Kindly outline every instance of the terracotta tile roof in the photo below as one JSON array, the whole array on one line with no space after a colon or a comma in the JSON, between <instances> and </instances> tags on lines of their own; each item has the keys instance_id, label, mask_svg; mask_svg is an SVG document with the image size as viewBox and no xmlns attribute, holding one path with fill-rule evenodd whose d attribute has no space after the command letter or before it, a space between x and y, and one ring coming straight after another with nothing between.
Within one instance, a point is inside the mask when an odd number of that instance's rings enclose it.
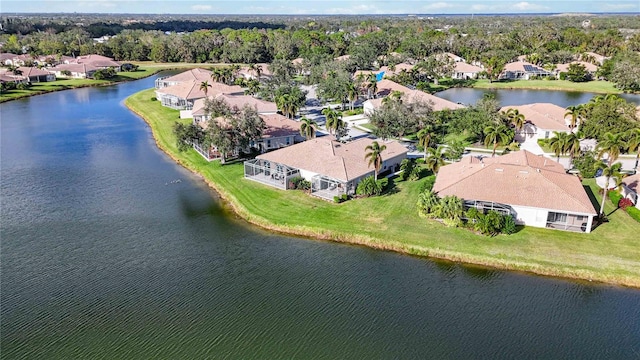
<instances>
[{"instance_id":1,"label":"terracotta tile roof","mask_svg":"<svg viewBox=\"0 0 640 360\"><path fill-rule=\"evenodd\" d=\"M348 55L344 55L334 58L334 60L339 61L346 61L350 59L350 55L346 54Z\"/></svg>"},{"instance_id":2,"label":"terracotta tile roof","mask_svg":"<svg viewBox=\"0 0 640 360\"><path fill-rule=\"evenodd\" d=\"M89 54L91 55L86 55L75 58L75 63L82 64L90 64L97 67L118 67L122 65L111 58L95 54Z\"/></svg>"},{"instance_id":3,"label":"terracotta tile roof","mask_svg":"<svg viewBox=\"0 0 640 360\"><path fill-rule=\"evenodd\" d=\"M67 71L79 73L85 73L98 70L100 69L90 64L76 64L70 63L72 64L60 64L56 66L46 69L50 72L58 72L67 70Z\"/></svg>"},{"instance_id":4,"label":"terracotta tile roof","mask_svg":"<svg viewBox=\"0 0 640 360\"><path fill-rule=\"evenodd\" d=\"M385 72L385 75L392 76L401 73L404 69L404 71L409 72L416 66L414 65L413 65L405 63L399 63L401 64L396 64L394 70L389 70L391 69L387 66L382 66L379 70Z\"/></svg>"},{"instance_id":5,"label":"terracotta tile roof","mask_svg":"<svg viewBox=\"0 0 640 360\"><path fill-rule=\"evenodd\" d=\"M406 101L410 103L416 101L420 101L428 103L434 111L441 111L447 109L453 110L458 109L464 108L464 106L436 96L423 92L419 90L414 90L409 93L404 95L403 98Z\"/></svg>"},{"instance_id":6,"label":"terracotta tile roof","mask_svg":"<svg viewBox=\"0 0 640 360\"><path fill-rule=\"evenodd\" d=\"M331 177L346 182L368 174L373 174L374 169L368 166L368 161L364 158L366 153L365 148L375 140L365 138L359 139L345 144L335 141L326 136L322 138L316 138L297 144L260 155L257 158L279 163L292 167ZM383 161L401 155L406 157L407 149L396 141L383 142L378 140L382 144L386 145L387 149L381 153Z\"/></svg>"},{"instance_id":7,"label":"terracotta tile roof","mask_svg":"<svg viewBox=\"0 0 640 360\"><path fill-rule=\"evenodd\" d=\"M561 72L567 72L570 65L571 64L580 64L584 66L585 66L586 71L591 72L595 72L597 71L599 67L593 64L587 62L581 61L574 61L570 63L560 64L556 65L556 69Z\"/></svg>"},{"instance_id":8,"label":"terracotta tile roof","mask_svg":"<svg viewBox=\"0 0 640 360\"><path fill-rule=\"evenodd\" d=\"M300 132L300 122L290 119L282 115L278 114L260 114L259 116L264 120L266 127L263 134L262 138L271 138L294 135L298 135Z\"/></svg>"},{"instance_id":9,"label":"terracotta tile roof","mask_svg":"<svg viewBox=\"0 0 640 360\"><path fill-rule=\"evenodd\" d=\"M20 67L18 69L23 72L21 74L27 77L44 76L46 76L52 74L48 71L34 67Z\"/></svg>"},{"instance_id":10,"label":"terracotta tile roof","mask_svg":"<svg viewBox=\"0 0 640 360\"><path fill-rule=\"evenodd\" d=\"M156 90L156 93L161 94L166 94L189 100L193 100L207 97L204 92L200 89L201 82L197 81L185 81L187 82L182 82L176 85L166 87ZM239 86L230 86L222 83L214 82L209 82L210 87L206 95L216 96L220 94L234 94L243 93L243 89Z\"/></svg>"},{"instance_id":11,"label":"terracotta tile roof","mask_svg":"<svg viewBox=\"0 0 640 360\"><path fill-rule=\"evenodd\" d=\"M525 150L522 150L494 158L486 158L482 160L465 158L461 161L442 167L437 176L433 190L441 196L454 195L464 199L471 200L489 201L504 204L595 215L596 212L578 177L565 173L562 165L550 159L535 155Z\"/></svg>"},{"instance_id":12,"label":"terracotta tile roof","mask_svg":"<svg viewBox=\"0 0 640 360\"><path fill-rule=\"evenodd\" d=\"M530 122L540 129L552 131L569 131L564 115L566 113L566 109L551 103L536 103L517 106L504 106L499 110L507 112L510 109L517 109L520 113L524 115L526 120Z\"/></svg>"},{"instance_id":13,"label":"terracotta tile roof","mask_svg":"<svg viewBox=\"0 0 640 360\"><path fill-rule=\"evenodd\" d=\"M640 195L640 173L638 173L632 176L625 177L622 182L631 190Z\"/></svg>"},{"instance_id":14,"label":"terracotta tile roof","mask_svg":"<svg viewBox=\"0 0 640 360\"><path fill-rule=\"evenodd\" d=\"M509 71L510 72L520 72L527 73L532 72L525 69L525 66L529 67L530 66L537 73L547 73L549 72L538 66L525 61L517 61L515 62L507 63L504 68L505 72Z\"/></svg>"},{"instance_id":15,"label":"terracotta tile roof","mask_svg":"<svg viewBox=\"0 0 640 360\"><path fill-rule=\"evenodd\" d=\"M301 57L291 60L291 63L294 65L298 65L303 63L304 62L304 58Z\"/></svg>"},{"instance_id":16,"label":"terracotta tile roof","mask_svg":"<svg viewBox=\"0 0 640 360\"><path fill-rule=\"evenodd\" d=\"M388 79L383 79L377 83L377 96L386 96L390 94L395 91L399 91L406 94L410 93L412 90L402 85Z\"/></svg>"},{"instance_id":17,"label":"terracotta tile roof","mask_svg":"<svg viewBox=\"0 0 640 360\"><path fill-rule=\"evenodd\" d=\"M478 73L484 71L482 70L485 70L480 67L466 63L467 62L456 62L454 66L454 71L456 72L471 73Z\"/></svg>"},{"instance_id":18,"label":"terracotta tile roof","mask_svg":"<svg viewBox=\"0 0 640 360\"><path fill-rule=\"evenodd\" d=\"M258 63L255 65L260 66L260 73L261 77L265 76L268 77L273 76L273 73L269 70L270 64L266 63ZM257 75L256 71L252 70L251 71L247 65L246 67L242 67L239 71L239 74L247 75L255 77Z\"/></svg>"},{"instance_id":19,"label":"terracotta tile roof","mask_svg":"<svg viewBox=\"0 0 640 360\"><path fill-rule=\"evenodd\" d=\"M209 99L217 98L222 100L231 107L236 107L240 109L246 104L247 104L253 107L260 113L273 113L277 112L277 106L275 103L269 102L246 95L217 94L217 95L208 96ZM192 109L192 115L196 116L199 115L204 115L205 97L195 100ZM210 89L209 93L211 93Z\"/></svg>"},{"instance_id":20,"label":"terracotta tile roof","mask_svg":"<svg viewBox=\"0 0 640 360\"><path fill-rule=\"evenodd\" d=\"M196 81L200 82L205 81L211 81L211 77L212 71L200 68L195 68L169 77L162 80L162 81L167 82L189 82Z\"/></svg>"}]
</instances>

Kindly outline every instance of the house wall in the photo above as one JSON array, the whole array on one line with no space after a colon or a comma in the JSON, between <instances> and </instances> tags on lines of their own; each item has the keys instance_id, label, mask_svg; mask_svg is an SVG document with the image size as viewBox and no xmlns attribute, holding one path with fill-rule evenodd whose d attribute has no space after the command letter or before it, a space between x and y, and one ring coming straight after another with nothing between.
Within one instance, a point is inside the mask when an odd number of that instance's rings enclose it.
<instances>
[{"instance_id":1,"label":"house wall","mask_svg":"<svg viewBox=\"0 0 640 360\"><path fill-rule=\"evenodd\" d=\"M638 194L636 194L633 190L629 189L626 185L622 185L621 193L623 197L630 199L640 210L640 204L638 201Z\"/></svg>"},{"instance_id":2,"label":"house wall","mask_svg":"<svg viewBox=\"0 0 640 360\"><path fill-rule=\"evenodd\" d=\"M515 219L517 224L538 227L544 228L546 226L548 214L548 210L544 209L527 207L521 206L515 206L511 205L515 213Z\"/></svg>"},{"instance_id":3,"label":"house wall","mask_svg":"<svg viewBox=\"0 0 640 360\"><path fill-rule=\"evenodd\" d=\"M260 139L257 143L262 145L262 149L265 151L276 149L289 146L294 144L294 140L295 136L293 135L287 135L289 136L276 137L264 139Z\"/></svg>"},{"instance_id":4,"label":"house wall","mask_svg":"<svg viewBox=\"0 0 640 360\"><path fill-rule=\"evenodd\" d=\"M363 104L363 111L364 115L368 116L372 114L375 110L375 109L371 102L367 101L366 100Z\"/></svg>"},{"instance_id":5,"label":"house wall","mask_svg":"<svg viewBox=\"0 0 640 360\"><path fill-rule=\"evenodd\" d=\"M395 171L395 168L397 164L399 166L402 161L402 160L406 158L406 153L404 153L391 158L384 161L381 168L381 172L391 168L392 171Z\"/></svg>"}]
</instances>

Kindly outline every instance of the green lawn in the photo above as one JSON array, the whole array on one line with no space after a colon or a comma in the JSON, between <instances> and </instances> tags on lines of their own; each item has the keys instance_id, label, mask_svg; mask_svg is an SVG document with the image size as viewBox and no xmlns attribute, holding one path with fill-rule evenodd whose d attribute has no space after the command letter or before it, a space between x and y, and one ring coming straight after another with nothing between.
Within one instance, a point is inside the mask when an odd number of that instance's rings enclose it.
<instances>
[{"instance_id":1,"label":"green lawn","mask_svg":"<svg viewBox=\"0 0 640 360\"><path fill-rule=\"evenodd\" d=\"M602 93L621 93L621 91L615 87L613 83L606 81L593 81L581 83L576 83L565 80L526 80L508 81L494 82L492 83L485 79L477 80L472 86L473 88L493 89L528 89L551 90L587 92Z\"/></svg>"},{"instance_id":2,"label":"green lawn","mask_svg":"<svg viewBox=\"0 0 640 360\"><path fill-rule=\"evenodd\" d=\"M610 223L599 226L590 235L534 228L525 228L510 236L483 237L464 229L448 228L435 221L418 218L415 205L421 182L398 182L394 193L374 198L360 199L336 204L317 199L298 191L281 191L243 178L243 164L220 165L216 162L208 163L193 150L181 153L176 150L172 127L178 119L178 111L163 108L159 102L150 100L153 95L153 89L134 94L125 103L135 112L142 115L150 125L159 147L184 166L202 175L207 182L216 188L239 214L251 222L267 228L317 238L348 242L424 256L429 256L508 269L522 270L542 274L594 280L640 287L640 224L630 219L626 213L617 210L610 215Z\"/></svg>"}]
</instances>

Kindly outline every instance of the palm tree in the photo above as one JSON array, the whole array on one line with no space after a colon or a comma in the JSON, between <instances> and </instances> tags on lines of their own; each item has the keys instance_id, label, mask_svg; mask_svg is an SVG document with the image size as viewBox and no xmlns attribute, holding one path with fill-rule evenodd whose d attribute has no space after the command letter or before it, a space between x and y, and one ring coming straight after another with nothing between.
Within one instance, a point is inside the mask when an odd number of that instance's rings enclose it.
<instances>
[{"instance_id":1,"label":"palm tree","mask_svg":"<svg viewBox=\"0 0 640 360\"><path fill-rule=\"evenodd\" d=\"M301 136L305 137L307 140L315 137L317 127L317 123L313 120L304 117L301 119L300 132Z\"/></svg>"},{"instance_id":2,"label":"palm tree","mask_svg":"<svg viewBox=\"0 0 640 360\"><path fill-rule=\"evenodd\" d=\"M200 84L199 90L203 92L204 92L205 96L206 98L208 94L208 91L211 86L208 82L209 81L202 81Z\"/></svg>"},{"instance_id":3,"label":"palm tree","mask_svg":"<svg viewBox=\"0 0 640 360\"><path fill-rule=\"evenodd\" d=\"M485 136L484 142L486 147L490 144L493 144L492 158L495 156L496 150L499 145L505 145L511 141L512 137L509 130L505 125L501 124L488 125L484 130Z\"/></svg>"},{"instance_id":4,"label":"palm tree","mask_svg":"<svg viewBox=\"0 0 640 360\"><path fill-rule=\"evenodd\" d=\"M636 152L636 157L634 169L637 169L639 161L640 155L640 128L635 128L630 130L626 134L627 146L629 152Z\"/></svg>"},{"instance_id":5,"label":"palm tree","mask_svg":"<svg viewBox=\"0 0 640 360\"><path fill-rule=\"evenodd\" d=\"M601 161L598 165L598 168L602 169L602 176L605 176L606 179L604 188L603 189L603 196L601 204L600 212L599 213L601 217L604 215L604 208L606 199L608 194L610 178L614 178L618 179L622 177L621 170L622 163L616 163L612 165L609 165ZM617 184L620 181L616 181Z\"/></svg>"},{"instance_id":6,"label":"palm tree","mask_svg":"<svg viewBox=\"0 0 640 360\"><path fill-rule=\"evenodd\" d=\"M372 143L365 148L365 151L370 151L365 154L365 160L369 159L368 166L370 167L373 163L375 171L374 174L374 178L377 182L377 175L382 165L382 158L381 153L387 148L386 145L380 145L377 141L373 141Z\"/></svg>"},{"instance_id":7,"label":"palm tree","mask_svg":"<svg viewBox=\"0 0 640 360\"><path fill-rule=\"evenodd\" d=\"M513 125L516 130L517 131L521 131L524 127L526 120L524 114L521 114L518 109L511 108L510 107L505 114L510 123Z\"/></svg>"},{"instance_id":8,"label":"palm tree","mask_svg":"<svg viewBox=\"0 0 640 360\"><path fill-rule=\"evenodd\" d=\"M424 159L426 163L427 156L427 152L426 151L430 144L433 135L431 131L432 130L430 126L427 126L418 131L417 135L418 141L418 145L422 147L425 151Z\"/></svg>"},{"instance_id":9,"label":"palm tree","mask_svg":"<svg viewBox=\"0 0 640 360\"><path fill-rule=\"evenodd\" d=\"M583 115L584 113L584 109L582 105L577 105L579 106L570 106L566 108L567 112L564 115L565 117L570 116L570 121L569 128L573 130L574 129L576 128L580 119Z\"/></svg>"},{"instance_id":10,"label":"palm tree","mask_svg":"<svg viewBox=\"0 0 640 360\"><path fill-rule=\"evenodd\" d=\"M571 170L574 158L580 155L581 148L579 135L572 132L567 135L565 146L565 151L569 154L570 158L569 167Z\"/></svg>"},{"instance_id":11,"label":"palm tree","mask_svg":"<svg viewBox=\"0 0 640 360\"><path fill-rule=\"evenodd\" d=\"M374 97L377 92L378 89L377 84L377 80L376 76L372 74L369 79L366 85L367 91L367 98L370 99Z\"/></svg>"},{"instance_id":12,"label":"palm tree","mask_svg":"<svg viewBox=\"0 0 640 360\"><path fill-rule=\"evenodd\" d=\"M622 150L627 146L623 140L623 133L614 134L607 132L598 144L598 156L601 157L606 153L608 158L608 164L611 165L617 160Z\"/></svg>"},{"instance_id":13,"label":"palm tree","mask_svg":"<svg viewBox=\"0 0 640 360\"><path fill-rule=\"evenodd\" d=\"M287 118L294 118L299 108L299 106L296 101L296 100L292 95L288 94L284 94L276 98L276 104L278 108Z\"/></svg>"},{"instance_id":14,"label":"palm tree","mask_svg":"<svg viewBox=\"0 0 640 360\"><path fill-rule=\"evenodd\" d=\"M554 136L548 140L548 145L557 157L557 161L559 162L560 155L564 155L567 151L568 137L568 133L554 131Z\"/></svg>"},{"instance_id":15,"label":"palm tree","mask_svg":"<svg viewBox=\"0 0 640 360\"><path fill-rule=\"evenodd\" d=\"M348 87L347 88L347 98L349 99L350 103L350 110L353 110L355 101L358 99L358 90L357 86L353 83L349 83Z\"/></svg>"},{"instance_id":16,"label":"palm tree","mask_svg":"<svg viewBox=\"0 0 640 360\"><path fill-rule=\"evenodd\" d=\"M326 116L325 126L327 130L331 135L333 132L333 130L337 130L339 123L338 123L340 119L340 114L335 110L329 107L326 108L322 110L322 114Z\"/></svg>"},{"instance_id":17,"label":"palm tree","mask_svg":"<svg viewBox=\"0 0 640 360\"><path fill-rule=\"evenodd\" d=\"M445 148L441 146L436 147L438 148L425 148L425 166L435 174L437 174L440 168L445 165Z\"/></svg>"}]
</instances>

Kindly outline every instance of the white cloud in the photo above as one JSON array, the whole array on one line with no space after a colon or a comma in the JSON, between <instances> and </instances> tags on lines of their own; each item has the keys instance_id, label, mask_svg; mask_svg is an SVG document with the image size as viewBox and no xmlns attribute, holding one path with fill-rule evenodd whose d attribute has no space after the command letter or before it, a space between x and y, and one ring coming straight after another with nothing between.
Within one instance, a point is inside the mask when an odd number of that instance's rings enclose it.
<instances>
[{"instance_id":1,"label":"white cloud","mask_svg":"<svg viewBox=\"0 0 640 360\"><path fill-rule=\"evenodd\" d=\"M512 8L519 11L528 11L545 10L550 9L547 7L542 5L534 4L527 2L520 2L513 5L512 4Z\"/></svg>"},{"instance_id":2,"label":"white cloud","mask_svg":"<svg viewBox=\"0 0 640 360\"><path fill-rule=\"evenodd\" d=\"M213 9L214 8L210 5L194 5L190 7L192 8L191 9L195 11L209 11Z\"/></svg>"},{"instance_id":3,"label":"white cloud","mask_svg":"<svg viewBox=\"0 0 640 360\"><path fill-rule=\"evenodd\" d=\"M623 10L627 10L627 9L631 10L635 9L636 11L640 11L640 3L636 4L602 4L602 8L609 11Z\"/></svg>"}]
</instances>

